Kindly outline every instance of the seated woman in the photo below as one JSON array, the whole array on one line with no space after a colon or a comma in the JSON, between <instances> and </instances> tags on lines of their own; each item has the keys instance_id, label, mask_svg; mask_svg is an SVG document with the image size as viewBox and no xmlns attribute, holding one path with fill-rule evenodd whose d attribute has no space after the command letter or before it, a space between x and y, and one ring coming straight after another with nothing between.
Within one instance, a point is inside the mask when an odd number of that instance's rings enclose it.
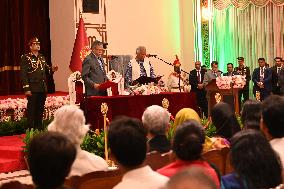
<instances>
[{"instance_id":1,"label":"seated woman","mask_svg":"<svg viewBox=\"0 0 284 189\"><path fill-rule=\"evenodd\" d=\"M261 109L261 102L255 100L249 99L244 103L241 114L241 120L244 129L253 129L260 130Z\"/></svg>"},{"instance_id":2,"label":"seated woman","mask_svg":"<svg viewBox=\"0 0 284 189\"><path fill-rule=\"evenodd\" d=\"M231 143L231 154L230 152L231 163L235 171L234 173L228 175L222 176L222 184L224 189L228 188L229 189L233 188L238 189L248 189L271 188L276 187L282 183L282 168L279 159L267 140L265 138L260 132L252 129L248 129L242 131L238 133L232 138Z\"/></svg>"},{"instance_id":3,"label":"seated woman","mask_svg":"<svg viewBox=\"0 0 284 189\"><path fill-rule=\"evenodd\" d=\"M107 170L108 168L106 161L102 158L92 153L85 151L80 148L80 144L82 143L84 137L89 129L88 125L85 125L85 119L83 111L74 105L65 105L57 110L54 116L54 120L50 123L48 127L48 131L53 131L61 133L69 138L76 147L77 149L77 155L75 160L72 166L71 171L69 176L82 175L91 172L98 171Z\"/></svg>"},{"instance_id":4,"label":"seated woman","mask_svg":"<svg viewBox=\"0 0 284 189\"><path fill-rule=\"evenodd\" d=\"M216 171L205 161L201 158L203 147L205 140L205 134L203 128L199 123L194 120L190 120L183 123L183 124L179 125L174 136L173 145L173 150L176 156L177 160L170 164L158 170L160 174L170 177L172 176L184 168L194 167L198 167L204 169L207 175L211 177L219 188L220 184Z\"/></svg>"},{"instance_id":5,"label":"seated woman","mask_svg":"<svg viewBox=\"0 0 284 189\"><path fill-rule=\"evenodd\" d=\"M224 147L229 147L230 145L230 138L236 133L241 130L241 129L235 114L232 108L229 104L221 102L220 102L213 107L211 113L212 122L216 128L216 134L215 136L211 138L212 144L211 148L216 149Z\"/></svg>"},{"instance_id":6,"label":"seated woman","mask_svg":"<svg viewBox=\"0 0 284 189\"><path fill-rule=\"evenodd\" d=\"M171 145L168 139L167 138L166 134L169 124L170 118L170 114L167 110L160 106L156 105L152 105L147 108L144 112L142 116L142 121L144 126L147 128L148 134L147 138L148 138L149 149L148 152L155 151L162 153L165 153L171 150Z\"/></svg>"},{"instance_id":7,"label":"seated woman","mask_svg":"<svg viewBox=\"0 0 284 189\"><path fill-rule=\"evenodd\" d=\"M177 113L175 118L173 127L174 130L180 125L184 122L188 120L194 120L201 124L201 120L199 116L196 111L190 108L183 108ZM203 150L205 152L211 149L212 147L212 142L210 138L206 136L205 138L205 142Z\"/></svg>"}]
</instances>

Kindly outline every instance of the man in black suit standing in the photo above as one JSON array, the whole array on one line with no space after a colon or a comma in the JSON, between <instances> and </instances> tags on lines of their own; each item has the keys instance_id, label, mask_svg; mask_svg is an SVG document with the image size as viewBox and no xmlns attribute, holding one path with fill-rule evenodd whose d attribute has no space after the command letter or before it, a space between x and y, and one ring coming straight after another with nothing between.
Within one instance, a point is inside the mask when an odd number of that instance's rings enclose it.
<instances>
[{"instance_id":1,"label":"man in black suit standing","mask_svg":"<svg viewBox=\"0 0 284 189\"><path fill-rule=\"evenodd\" d=\"M232 76L237 75L239 74L235 71L234 70L233 64L232 63L228 63L227 66L227 73L224 73L223 76Z\"/></svg>"},{"instance_id":2,"label":"man in black suit standing","mask_svg":"<svg viewBox=\"0 0 284 189\"><path fill-rule=\"evenodd\" d=\"M244 100L243 103L247 100L249 99L249 82L251 79L250 70L248 66L245 66L244 59L243 57L239 57L237 58L239 66L234 69L235 73L236 71L238 75L246 76L245 77L246 81L246 85L242 88L244 89L239 90L239 98L240 110L241 108L241 104L242 100L241 102L242 96Z\"/></svg>"},{"instance_id":3,"label":"man in black suit standing","mask_svg":"<svg viewBox=\"0 0 284 189\"><path fill-rule=\"evenodd\" d=\"M206 71L203 69L201 69L201 63L202 62L199 61L195 62L195 69L190 72L189 77L189 82L191 86L191 91L195 92L196 94L198 105L201 109L201 113L205 116L207 117L208 115L208 103L206 97L206 92L203 84L204 76Z\"/></svg>"},{"instance_id":4,"label":"man in black suit standing","mask_svg":"<svg viewBox=\"0 0 284 189\"><path fill-rule=\"evenodd\" d=\"M86 91L86 95L89 96L107 96L107 91L105 90L99 90L100 84L108 80L106 74L105 69L105 65L102 56L104 51L103 44L102 42L95 40L97 41L94 41L91 47L92 52L87 56L85 58L83 62L82 73L82 79L84 80Z\"/></svg>"},{"instance_id":5,"label":"man in black suit standing","mask_svg":"<svg viewBox=\"0 0 284 189\"><path fill-rule=\"evenodd\" d=\"M271 82L272 76L270 69L265 67L265 60L264 58L260 58L258 59L259 67L254 69L252 77L252 80L254 84L253 91L255 97L256 91L259 91L260 93L260 99L261 101L265 99L265 98L269 96L272 90L272 86Z\"/></svg>"},{"instance_id":6,"label":"man in black suit standing","mask_svg":"<svg viewBox=\"0 0 284 189\"><path fill-rule=\"evenodd\" d=\"M282 65L281 63L282 59L279 57L275 57L274 59L275 65L271 68L272 76L272 90L273 94L279 95L281 94L279 82L279 76Z\"/></svg>"}]
</instances>

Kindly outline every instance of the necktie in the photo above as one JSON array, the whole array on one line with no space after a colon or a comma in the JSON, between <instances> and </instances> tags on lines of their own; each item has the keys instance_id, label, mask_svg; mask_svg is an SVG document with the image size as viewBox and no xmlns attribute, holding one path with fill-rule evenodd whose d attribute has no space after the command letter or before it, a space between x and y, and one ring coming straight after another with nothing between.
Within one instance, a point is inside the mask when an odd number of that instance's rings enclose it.
<instances>
[{"instance_id":1,"label":"necktie","mask_svg":"<svg viewBox=\"0 0 284 189\"><path fill-rule=\"evenodd\" d=\"M282 67L277 67L277 74L279 74L279 72L281 68Z\"/></svg>"},{"instance_id":2,"label":"necktie","mask_svg":"<svg viewBox=\"0 0 284 189\"><path fill-rule=\"evenodd\" d=\"M201 83L200 70L197 71L198 83Z\"/></svg>"},{"instance_id":3,"label":"necktie","mask_svg":"<svg viewBox=\"0 0 284 189\"><path fill-rule=\"evenodd\" d=\"M98 57L98 61L101 69L104 73L104 70L103 61L101 57Z\"/></svg>"},{"instance_id":4,"label":"necktie","mask_svg":"<svg viewBox=\"0 0 284 189\"><path fill-rule=\"evenodd\" d=\"M263 66L261 69L261 75L263 75Z\"/></svg>"}]
</instances>

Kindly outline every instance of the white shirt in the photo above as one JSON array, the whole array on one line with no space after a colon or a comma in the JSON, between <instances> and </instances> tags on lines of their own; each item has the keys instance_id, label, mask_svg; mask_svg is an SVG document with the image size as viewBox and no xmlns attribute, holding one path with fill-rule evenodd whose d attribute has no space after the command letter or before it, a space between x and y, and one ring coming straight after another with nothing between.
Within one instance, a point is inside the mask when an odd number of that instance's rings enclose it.
<instances>
[{"instance_id":1,"label":"white shirt","mask_svg":"<svg viewBox=\"0 0 284 189\"><path fill-rule=\"evenodd\" d=\"M162 175L154 171L148 166L144 166L144 167L139 168L129 171L126 173L124 175L121 182L116 185L113 189L157 189L161 188L166 184L169 179L169 178Z\"/></svg>"},{"instance_id":2,"label":"white shirt","mask_svg":"<svg viewBox=\"0 0 284 189\"><path fill-rule=\"evenodd\" d=\"M75 160L72 166L71 171L69 174L69 176L73 176L78 175L80 176L85 174L88 173L96 171L104 171L108 170L108 166L105 160L102 158L96 155L89 152L85 151L80 148L77 148L77 155Z\"/></svg>"},{"instance_id":3,"label":"white shirt","mask_svg":"<svg viewBox=\"0 0 284 189\"><path fill-rule=\"evenodd\" d=\"M280 158L282 163L282 167L284 168L284 137L280 138L276 138L271 140L270 143L273 149L276 151Z\"/></svg>"}]
</instances>

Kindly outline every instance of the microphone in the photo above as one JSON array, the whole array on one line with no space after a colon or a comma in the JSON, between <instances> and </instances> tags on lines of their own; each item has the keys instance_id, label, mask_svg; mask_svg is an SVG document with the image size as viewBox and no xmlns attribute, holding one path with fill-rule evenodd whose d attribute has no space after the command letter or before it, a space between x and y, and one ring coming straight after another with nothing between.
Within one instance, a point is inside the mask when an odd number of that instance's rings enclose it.
<instances>
[{"instance_id":1,"label":"microphone","mask_svg":"<svg viewBox=\"0 0 284 189\"><path fill-rule=\"evenodd\" d=\"M156 59L157 55L149 54L148 54L147 53L146 57L155 57Z\"/></svg>"}]
</instances>

